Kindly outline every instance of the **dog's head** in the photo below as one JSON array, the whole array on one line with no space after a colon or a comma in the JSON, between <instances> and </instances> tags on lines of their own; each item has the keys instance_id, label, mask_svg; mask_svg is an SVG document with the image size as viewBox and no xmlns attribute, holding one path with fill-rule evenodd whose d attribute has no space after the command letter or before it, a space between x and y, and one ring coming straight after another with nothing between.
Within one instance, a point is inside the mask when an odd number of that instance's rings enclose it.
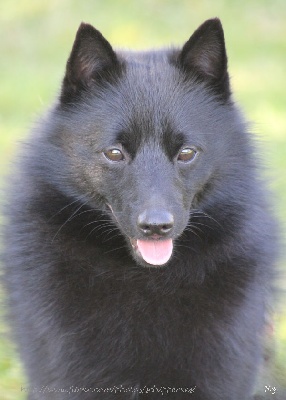
<instances>
[{"instance_id":1,"label":"dog's head","mask_svg":"<svg viewBox=\"0 0 286 400\"><path fill-rule=\"evenodd\" d=\"M65 174L65 186L85 194L89 200L110 214L114 223L125 237L136 260L143 265L165 265L172 257L174 241L187 231L199 237L208 224L200 222L199 218L206 218L206 204L210 203L208 196L213 191L211 201L223 207L225 197L235 194L235 183L221 191L220 181L224 180L224 187L239 169L238 165L245 162L248 151L238 136L243 134L240 120L230 98L229 82L223 32L219 19L205 21L181 49L140 52L116 52L97 30L86 24L80 25L68 63L57 110L57 128L53 130L56 141L64 151L69 172Z\"/></svg>"}]
</instances>

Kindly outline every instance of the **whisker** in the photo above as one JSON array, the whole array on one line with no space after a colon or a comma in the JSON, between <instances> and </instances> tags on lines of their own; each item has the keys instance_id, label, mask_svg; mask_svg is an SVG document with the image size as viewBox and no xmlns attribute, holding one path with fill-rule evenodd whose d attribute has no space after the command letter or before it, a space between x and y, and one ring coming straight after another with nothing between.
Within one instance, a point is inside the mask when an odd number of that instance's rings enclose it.
<instances>
[{"instance_id":1,"label":"whisker","mask_svg":"<svg viewBox=\"0 0 286 400\"><path fill-rule=\"evenodd\" d=\"M224 227L214 218L205 212L197 209L195 209L190 211L190 217L193 218L198 218L200 217L205 218L203 217L208 218L213 221L217 224L224 230Z\"/></svg>"},{"instance_id":2,"label":"whisker","mask_svg":"<svg viewBox=\"0 0 286 400\"><path fill-rule=\"evenodd\" d=\"M204 233L203 230L198 227L194 224L188 224L185 229L186 230L191 230L193 229L191 228L196 229L202 233Z\"/></svg>"},{"instance_id":3,"label":"whisker","mask_svg":"<svg viewBox=\"0 0 286 400\"><path fill-rule=\"evenodd\" d=\"M111 223L108 225L112 226L114 225L110 222L112 221L108 219L100 219L98 220L94 220L84 225L81 229L81 230L88 226L93 224L96 223L102 222Z\"/></svg>"},{"instance_id":4,"label":"whisker","mask_svg":"<svg viewBox=\"0 0 286 400\"><path fill-rule=\"evenodd\" d=\"M87 238L95 232L98 231L98 232L103 229L107 227L113 227L113 225L111 224L110 224L105 223L101 224L92 229L88 234L85 239L86 241L87 239ZM94 221L94 223L98 222L99 221Z\"/></svg>"},{"instance_id":5,"label":"whisker","mask_svg":"<svg viewBox=\"0 0 286 400\"><path fill-rule=\"evenodd\" d=\"M183 243L178 243L180 244L176 244L175 250L176 248L178 252L179 248L186 248L187 250L191 250L190 249L195 252L198 253L198 251L194 248L190 248L190 246L182 244ZM175 257L175 252L174 255Z\"/></svg>"},{"instance_id":6,"label":"whisker","mask_svg":"<svg viewBox=\"0 0 286 400\"><path fill-rule=\"evenodd\" d=\"M65 209L75 203L81 201L81 197L80 199L75 200L69 203L63 207L58 211L51 217L50 218L48 221L48 222L52 220L53 218L59 214ZM84 198L83 196L82 198Z\"/></svg>"},{"instance_id":7,"label":"whisker","mask_svg":"<svg viewBox=\"0 0 286 400\"><path fill-rule=\"evenodd\" d=\"M196 227L194 226L199 225L200 225L204 227L209 228L213 230L215 229L213 227L206 224L201 223L194 221L193 222L192 226Z\"/></svg>"},{"instance_id":8,"label":"whisker","mask_svg":"<svg viewBox=\"0 0 286 400\"><path fill-rule=\"evenodd\" d=\"M200 235L195 232L189 227L190 228L186 228L185 231L189 231L190 232L196 236L202 241L202 238L199 236Z\"/></svg>"},{"instance_id":9,"label":"whisker","mask_svg":"<svg viewBox=\"0 0 286 400\"><path fill-rule=\"evenodd\" d=\"M112 235L106 239L103 240L103 243L105 243L112 240L117 237L121 237L122 235L120 233L116 233ZM110 235L110 234L116 230L118 229L113 229L115 230L110 230L109 233L108 231L106 236Z\"/></svg>"},{"instance_id":10,"label":"whisker","mask_svg":"<svg viewBox=\"0 0 286 400\"><path fill-rule=\"evenodd\" d=\"M78 217L82 215L83 214L90 212L95 212L99 210L92 208L94 209L89 209L81 212L72 217L72 219L76 217Z\"/></svg>"},{"instance_id":11,"label":"whisker","mask_svg":"<svg viewBox=\"0 0 286 400\"><path fill-rule=\"evenodd\" d=\"M121 247L114 248L105 252L104 254L107 254L112 252L115 251L125 248L127 247L125 246L119 246Z\"/></svg>"},{"instance_id":12,"label":"whisker","mask_svg":"<svg viewBox=\"0 0 286 400\"><path fill-rule=\"evenodd\" d=\"M62 229L72 218L83 206L87 204L87 200L86 202L80 205L81 206L77 208L74 212L60 227L52 239L51 243L52 241L52 244L54 240L58 234Z\"/></svg>"}]
</instances>

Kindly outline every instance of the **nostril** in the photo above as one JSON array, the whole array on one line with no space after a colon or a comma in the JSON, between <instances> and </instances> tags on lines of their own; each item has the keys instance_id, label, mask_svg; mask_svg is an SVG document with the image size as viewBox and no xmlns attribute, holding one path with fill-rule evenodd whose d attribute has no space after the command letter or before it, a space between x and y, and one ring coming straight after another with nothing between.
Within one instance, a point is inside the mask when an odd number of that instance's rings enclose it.
<instances>
[{"instance_id":1,"label":"nostril","mask_svg":"<svg viewBox=\"0 0 286 400\"><path fill-rule=\"evenodd\" d=\"M172 228L173 224L164 224L166 225L162 225L161 230L166 233L170 231Z\"/></svg>"},{"instance_id":2,"label":"nostril","mask_svg":"<svg viewBox=\"0 0 286 400\"><path fill-rule=\"evenodd\" d=\"M143 225L139 227L143 230L141 231L144 231L146 233L150 231L151 229L152 228L148 225Z\"/></svg>"}]
</instances>

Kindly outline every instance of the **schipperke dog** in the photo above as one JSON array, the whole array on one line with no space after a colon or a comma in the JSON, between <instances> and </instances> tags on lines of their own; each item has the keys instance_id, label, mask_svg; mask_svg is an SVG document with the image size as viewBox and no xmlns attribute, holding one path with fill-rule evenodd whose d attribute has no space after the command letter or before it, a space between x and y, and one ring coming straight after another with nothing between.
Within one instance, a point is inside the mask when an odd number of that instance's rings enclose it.
<instances>
[{"instance_id":1,"label":"schipperke dog","mask_svg":"<svg viewBox=\"0 0 286 400\"><path fill-rule=\"evenodd\" d=\"M252 398L262 354L262 343L271 274L276 255L276 231L247 124L234 102L231 92L223 30L219 19L211 19L202 24L182 47L140 52L115 51L101 33L88 24L80 24L70 56L58 100L47 114L36 125L29 141L23 148L11 179L8 197L5 237L5 280L13 329L30 383L24 388L30 400L160 399L225 400L246 400Z\"/></svg>"}]
</instances>

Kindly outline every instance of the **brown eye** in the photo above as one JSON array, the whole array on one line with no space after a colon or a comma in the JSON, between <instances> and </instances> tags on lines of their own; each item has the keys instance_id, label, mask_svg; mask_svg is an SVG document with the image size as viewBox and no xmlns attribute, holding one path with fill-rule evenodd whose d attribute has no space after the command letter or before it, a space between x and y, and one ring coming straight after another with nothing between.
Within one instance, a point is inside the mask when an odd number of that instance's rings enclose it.
<instances>
[{"instance_id":1,"label":"brown eye","mask_svg":"<svg viewBox=\"0 0 286 400\"><path fill-rule=\"evenodd\" d=\"M197 153L194 149L190 148L185 148L183 149L182 149L178 156L178 161L184 162L188 162L192 161L195 157Z\"/></svg>"},{"instance_id":2,"label":"brown eye","mask_svg":"<svg viewBox=\"0 0 286 400\"><path fill-rule=\"evenodd\" d=\"M115 148L113 149L107 150L104 154L107 159L111 161L117 162L122 161L125 159L123 154L121 150Z\"/></svg>"}]
</instances>

